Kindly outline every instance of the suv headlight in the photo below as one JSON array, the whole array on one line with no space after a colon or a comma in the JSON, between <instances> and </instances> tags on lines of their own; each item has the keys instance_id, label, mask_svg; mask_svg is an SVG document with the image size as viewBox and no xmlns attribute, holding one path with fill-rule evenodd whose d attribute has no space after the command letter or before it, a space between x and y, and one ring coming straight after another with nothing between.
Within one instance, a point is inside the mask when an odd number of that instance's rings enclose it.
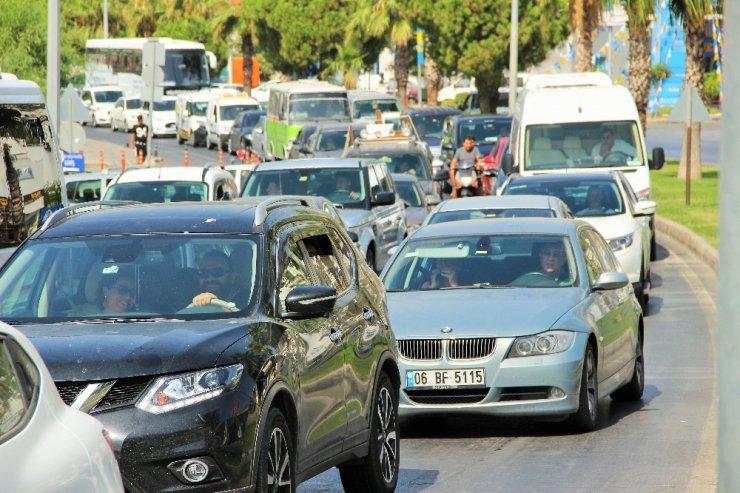
<instances>
[{"instance_id":1,"label":"suv headlight","mask_svg":"<svg viewBox=\"0 0 740 493\"><path fill-rule=\"evenodd\" d=\"M160 414L184 407L216 397L226 391L234 388L238 383L243 371L243 365L237 364L228 366L175 375L159 377L141 399L137 403L135 407L154 414Z\"/></svg>"},{"instance_id":2,"label":"suv headlight","mask_svg":"<svg viewBox=\"0 0 740 493\"><path fill-rule=\"evenodd\" d=\"M620 237L614 238L608 241L609 245L614 252L620 251L628 248L632 245L634 237L634 233L630 233Z\"/></svg>"},{"instance_id":3,"label":"suv headlight","mask_svg":"<svg viewBox=\"0 0 740 493\"><path fill-rule=\"evenodd\" d=\"M532 356L538 356L563 352L569 349L572 345L575 338L575 333L568 331L548 331L536 335L520 337L516 338L507 356L509 358Z\"/></svg>"}]
</instances>

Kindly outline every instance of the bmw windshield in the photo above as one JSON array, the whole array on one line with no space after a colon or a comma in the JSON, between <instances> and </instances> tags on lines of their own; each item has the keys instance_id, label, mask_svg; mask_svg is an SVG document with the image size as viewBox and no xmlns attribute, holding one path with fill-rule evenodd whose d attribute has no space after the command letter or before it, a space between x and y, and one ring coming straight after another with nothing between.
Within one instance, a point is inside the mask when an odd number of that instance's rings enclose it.
<instances>
[{"instance_id":1,"label":"bmw windshield","mask_svg":"<svg viewBox=\"0 0 740 493\"><path fill-rule=\"evenodd\" d=\"M165 318L187 319L241 315L251 311L257 279L259 243L255 236L197 235L180 235L116 236L38 240L27 243L4 267L0 274L0 319L17 324L46 323L74 320L83 321L100 321L126 319L147 320ZM196 300L202 293L212 293L220 302Z\"/></svg>"}]
</instances>

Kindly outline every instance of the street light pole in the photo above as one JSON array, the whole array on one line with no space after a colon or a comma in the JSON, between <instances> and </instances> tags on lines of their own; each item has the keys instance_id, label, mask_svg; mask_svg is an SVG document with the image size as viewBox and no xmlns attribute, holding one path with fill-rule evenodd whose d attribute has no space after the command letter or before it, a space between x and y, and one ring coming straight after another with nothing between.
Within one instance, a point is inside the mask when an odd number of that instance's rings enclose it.
<instances>
[{"instance_id":1,"label":"street light pole","mask_svg":"<svg viewBox=\"0 0 740 493\"><path fill-rule=\"evenodd\" d=\"M59 112L60 80L60 67L61 63L60 50L60 0L48 0L48 22L47 45L47 92L46 96L51 125L54 133L58 137L59 127Z\"/></svg>"},{"instance_id":2,"label":"street light pole","mask_svg":"<svg viewBox=\"0 0 740 493\"><path fill-rule=\"evenodd\" d=\"M509 81L509 100L508 102L510 115L514 113L514 108L516 100L518 65L518 0L512 0L511 24L510 37Z\"/></svg>"},{"instance_id":3,"label":"street light pole","mask_svg":"<svg viewBox=\"0 0 740 493\"><path fill-rule=\"evenodd\" d=\"M104 38L107 39L108 37L108 0L103 0L103 12L104 34Z\"/></svg>"}]
</instances>

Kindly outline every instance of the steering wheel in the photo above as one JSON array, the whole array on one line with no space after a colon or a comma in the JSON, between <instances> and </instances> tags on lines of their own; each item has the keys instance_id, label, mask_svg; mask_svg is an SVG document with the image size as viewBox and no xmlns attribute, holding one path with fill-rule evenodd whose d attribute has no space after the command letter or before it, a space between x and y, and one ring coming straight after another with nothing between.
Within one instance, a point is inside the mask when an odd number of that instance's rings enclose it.
<instances>
[{"instance_id":1,"label":"steering wheel","mask_svg":"<svg viewBox=\"0 0 740 493\"><path fill-rule=\"evenodd\" d=\"M189 304L184 310L195 308L199 308L212 307L217 308L225 312L235 312L240 311L233 302L229 302L215 298L206 305L196 305L193 303Z\"/></svg>"},{"instance_id":2,"label":"steering wheel","mask_svg":"<svg viewBox=\"0 0 740 493\"><path fill-rule=\"evenodd\" d=\"M601 162L605 162L609 161L609 157L613 155L616 158L624 162L629 159L630 156L624 152L623 151L613 150L604 155Z\"/></svg>"},{"instance_id":3,"label":"steering wheel","mask_svg":"<svg viewBox=\"0 0 740 493\"><path fill-rule=\"evenodd\" d=\"M510 283L513 285L529 285L556 286L558 285L556 281L546 274L538 271L534 271L523 274Z\"/></svg>"}]
</instances>

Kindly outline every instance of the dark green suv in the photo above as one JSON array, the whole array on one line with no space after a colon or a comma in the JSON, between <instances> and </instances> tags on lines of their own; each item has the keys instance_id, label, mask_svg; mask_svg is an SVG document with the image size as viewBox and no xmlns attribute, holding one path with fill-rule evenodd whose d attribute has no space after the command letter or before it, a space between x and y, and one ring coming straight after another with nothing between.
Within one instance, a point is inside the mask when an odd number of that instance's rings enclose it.
<instances>
[{"instance_id":1,"label":"dark green suv","mask_svg":"<svg viewBox=\"0 0 740 493\"><path fill-rule=\"evenodd\" d=\"M0 271L0 318L27 334L43 357L65 402L98 418L110 433L127 491L295 491L297 483L337 465L346 491L389 492L395 490L399 468L398 392L400 386L395 342L388 317L383 286L354 248L342 226L329 215L298 199L270 198L254 204L233 202L103 206L82 204L58 211L44 226L21 245Z\"/></svg>"}]
</instances>

